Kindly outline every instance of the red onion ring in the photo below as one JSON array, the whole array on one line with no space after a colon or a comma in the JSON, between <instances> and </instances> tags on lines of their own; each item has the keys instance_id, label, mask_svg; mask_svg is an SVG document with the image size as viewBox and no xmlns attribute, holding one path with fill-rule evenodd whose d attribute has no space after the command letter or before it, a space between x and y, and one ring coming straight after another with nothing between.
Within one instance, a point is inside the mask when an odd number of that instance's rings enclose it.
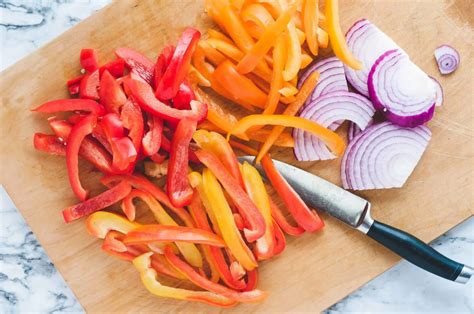
<instances>
[{"instance_id":1,"label":"red onion ring","mask_svg":"<svg viewBox=\"0 0 474 314\"><path fill-rule=\"evenodd\" d=\"M351 122L350 121L347 132L347 136L348 142L351 142L358 134L362 132L362 131L355 123ZM370 126L374 123L374 120L370 120L366 127L366 128Z\"/></svg>"},{"instance_id":2,"label":"red onion ring","mask_svg":"<svg viewBox=\"0 0 474 314\"><path fill-rule=\"evenodd\" d=\"M341 165L341 176L343 187L347 189L360 190L392 188L397 188L402 187L415 168L427 146L431 136L430 130L425 126L419 126L415 128L403 128L389 122L385 122L378 124L374 124L356 136L349 144L344 154Z\"/></svg>"},{"instance_id":3,"label":"red onion ring","mask_svg":"<svg viewBox=\"0 0 474 314\"><path fill-rule=\"evenodd\" d=\"M444 75L449 74L455 71L459 65L460 61L460 55L456 49L449 45L441 45L435 49L434 53L438 66L440 73Z\"/></svg>"},{"instance_id":4,"label":"red onion ring","mask_svg":"<svg viewBox=\"0 0 474 314\"><path fill-rule=\"evenodd\" d=\"M436 92L435 87L431 79L418 67L411 61L406 54L398 50L390 50L380 56L373 66L369 74L368 81L369 93L376 109L380 110L387 119L401 126L408 127L415 127L424 123L430 120L434 113Z\"/></svg>"},{"instance_id":5,"label":"red onion ring","mask_svg":"<svg viewBox=\"0 0 474 314\"><path fill-rule=\"evenodd\" d=\"M435 100L436 106L440 106L443 104L444 98L444 92L442 87L438 80L431 76L429 76L432 81L433 81L435 88L436 92L436 96Z\"/></svg>"},{"instance_id":6,"label":"red onion ring","mask_svg":"<svg viewBox=\"0 0 474 314\"><path fill-rule=\"evenodd\" d=\"M342 121L347 120L351 121L357 124L361 129L365 129L368 123L372 120L375 110L371 102L363 96L355 93L344 91L339 91L323 95L307 105L300 114L301 117L314 121L324 127L334 130L339 126ZM322 160L332 159L336 158L330 151L323 142L309 133L299 129L294 129L293 134L295 141L294 153L297 159L301 161Z\"/></svg>"},{"instance_id":7,"label":"red onion ring","mask_svg":"<svg viewBox=\"0 0 474 314\"><path fill-rule=\"evenodd\" d=\"M369 96L369 93L367 83L369 73L373 65L380 56L388 50L397 49L405 53L394 41L372 23L365 19L361 19L353 24L346 34L346 41L355 58L359 60L363 63L364 69L356 71L344 64L347 79L352 86L363 95Z\"/></svg>"}]
</instances>

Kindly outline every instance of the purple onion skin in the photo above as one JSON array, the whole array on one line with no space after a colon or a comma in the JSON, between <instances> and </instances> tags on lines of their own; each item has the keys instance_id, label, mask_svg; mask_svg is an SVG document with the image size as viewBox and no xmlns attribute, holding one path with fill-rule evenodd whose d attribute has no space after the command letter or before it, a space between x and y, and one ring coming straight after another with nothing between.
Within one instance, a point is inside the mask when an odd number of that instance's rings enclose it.
<instances>
[{"instance_id":1,"label":"purple onion skin","mask_svg":"<svg viewBox=\"0 0 474 314\"><path fill-rule=\"evenodd\" d=\"M412 116L401 116L394 113L390 111L383 105L378 97L377 97L375 89L375 85L373 81L373 74L378 66L383 60L387 56L394 52L394 50L389 50L380 56L372 67L369 73L368 80L368 87L370 99L371 99L376 110L382 113L386 119L390 121L403 127L408 127L413 128L417 126L421 125L431 120L434 114L435 106L435 102L425 111L416 115Z\"/></svg>"}]
</instances>

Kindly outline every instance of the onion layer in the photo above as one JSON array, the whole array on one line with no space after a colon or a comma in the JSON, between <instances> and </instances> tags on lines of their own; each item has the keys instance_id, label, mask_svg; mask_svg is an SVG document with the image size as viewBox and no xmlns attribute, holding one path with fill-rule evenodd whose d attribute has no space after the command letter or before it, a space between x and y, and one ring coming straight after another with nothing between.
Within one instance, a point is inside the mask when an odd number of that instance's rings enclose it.
<instances>
[{"instance_id":1,"label":"onion layer","mask_svg":"<svg viewBox=\"0 0 474 314\"><path fill-rule=\"evenodd\" d=\"M348 120L357 124L361 129L365 129L368 123L372 120L375 110L371 102L361 95L345 91L340 91L323 95L307 105L300 114L300 117L308 119L332 130L336 129L340 124L341 121ZM296 158L301 161L322 160L334 159L335 157L322 141L309 133L296 128L293 132L293 136L295 140L295 145L294 150Z\"/></svg>"},{"instance_id":2,"label":"onion layer","mask_svg":"<svg viewBox=\"0 0 474 314\"><path fill-rule=\"evenodd\" d=\"M451 46L447 45L441 45L435 49L434 53L438 66L440 73L444 75L454 72L457 68L460 62L460 56L457 50Z\"/></svg>"},{"instance_id":3,"label":"onion layer","mask_svg":"<svg viewBox=\"0 0 474 314\"><path fill-rule=\"evenodd\" d=\"M433 81L435 88L436 92L436 96L435 100L436 106L440 106L443 104L444 98L444 92L442 87L438 80L431 76L429 76L432 81Z\"/></svg>"},{"instance_id":4,"label":"onion layer","mask_svg":"<svg viewBox=\"0 0 474 314\"><path fill-rule=\"evenodd\" d=\"M425 126L419 126L415 128L403 128L389 122L385 122L378 124L374 124L356 136L349 144L342 159L341 168L341 175L343 187L347 189L360 190L392 188L397 188L402 187L415 168L427 146L431 136L430 130Z\"/></svg>"},{"instance_id":5,"label":"onion layer","mask_svg":"<svg viewBox=\"0 0 474 314\"><path fill-rule=\"evenodd\" d=\"M362 132L362 131L357 125L356 123L350 122L348 127L347 134L347 138L348 142L351 142L358 134ZM367 125L366 127L367 127L371 126L374 122L372 119Z\"/></svg>"},{"instance_id":6,"label":"onion layer","mask_svg":"<svg viewBox=\"0 0 474 314\"><path fill-rule=\"evenodd\" d=\"M368 81L369 93L376 109L380 110L388 120L401 126L408 127L415 127L429 121L432 117L434 112L436 92L435 87L431 79L419 68L410 60L406 54L398 50L390 50L381 55L373 66L369 74Z\"/></svg>"}]
</instances>

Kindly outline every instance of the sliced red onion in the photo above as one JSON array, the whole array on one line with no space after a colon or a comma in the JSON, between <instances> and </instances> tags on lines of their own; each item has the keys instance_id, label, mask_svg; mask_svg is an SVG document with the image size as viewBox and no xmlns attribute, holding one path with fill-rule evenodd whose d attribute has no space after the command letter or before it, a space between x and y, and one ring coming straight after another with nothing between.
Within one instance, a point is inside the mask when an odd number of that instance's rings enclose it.
<instances>
[{"instance_id":1,"label":"sliced red onion","mask_svg":"<svg viewBox=\"0 0 474 314\"><path fill-rule=\"evenodd\" d=\"M380 110L387 119L401 126L408 127L415 127L429 121L432 117L434 112L436 92L435 87L431 79L418 67L411 61L406 54L398 50L390 50L380 56L370 71L368 79L369 94L376 109Z\"/></svg>"},{"instance_id":2,"label":"sliced red onion","mask_svg":"<svg viewBox=\"0 0 474 314\"><path fill-rule=\"evenodd\" d=\"M441 85L438 80L431 76L429 76L433 82L435 87L436 92L436 96L435 100L436 106L440 106L443 104L444 98L444 94L443 89Z\"/></svg>"},{"instance_id":3,"label":"sliced red onion","mask_svg":"<svg viewBox=\"0 0 474 314\"><path fill-rule=\"evenodd\" d=\"M357 124L361 129L365 129L368 123L372 120L375 110L371 102L363 96L355 93L344 91L338 91L321 96L306 106L300 114L300 117L306 118L332 130L335 130L340 125L341 121L348 120ZM325 144L316 137L299 129L293 130L293 136L295 140L295 145L294 150L296 158L301 161L322 160L334 159L335 157L326 146Z\"/></svg>"},{"instance_id":4,"label":"sliced red onion","mask_svg":"<svg viewBox=\"0 0 474 314\"><path fill-rule=\"evenodd\" d=\"M355 58L359 60L363 63L363 69L358 71L354 70L348 66L344 65L347 79L352 86L362 94L369 97L369 93L367 84L369 72L376 61L382 54L389 50L398 49L404 53L405 53L393 40L368 20L362 19L353 24L346 34L346 41Z\"/></svg>"},{"instance_id":5,"label":"sliced red onion","mask_svg":"<svg viewBox=\"0 0 474 314\"><path fill-rule=\"evenodd\" d=\"M358 134L362 132L362 131L355 123L351 122L350 121L347 132L347 136L348 142L351 142ZM367 125L366 127L367 127L371 126L374 122L372 119Z\"/></svg>"},{"instance_id":6,"label":"sliced red onion","mask_svg":"<svg viewBox=\"0 0 474 314\"><path fill-rule=\"evenodd\" d=\"M317 84L311 95L307 98L306 104L307 104L313 101L317 98L328 93L339 91L348 91L348 87L345 75L343 64L337 57L331 57L319 61L308 68L301 76L297 86L299 90L308 76L315 71L319 72L320 76Z\"/></svg>"},{"instance_id":7,"label":"sliced red onion","mask_svg":"<svg viewBox=\"0 0 474 314\"><path fill-rule=\"evenodd\" d=\"M393 188L397 188L402 187L415 168L427 146L431 136L430 130L425 126L420 126L413 128L404 128L389 122L385 122L378 124L374 124L356 136L349 144L344 154L341 165L341 175L343 187L347 189L358 190Z\"/></svg>"},{"instance_id":8,"label":"sliced red onion","mask_svg":"<svg viewBox=\"0 0 474 314\"><path fill-rule=\"evenodd\" d=\"M434 53L438 66L440 73L444 75L454 72L457 68L460 62L460 55L456 49L449 45L441 45L435 49Z\"/></svg>"}]
</instances>

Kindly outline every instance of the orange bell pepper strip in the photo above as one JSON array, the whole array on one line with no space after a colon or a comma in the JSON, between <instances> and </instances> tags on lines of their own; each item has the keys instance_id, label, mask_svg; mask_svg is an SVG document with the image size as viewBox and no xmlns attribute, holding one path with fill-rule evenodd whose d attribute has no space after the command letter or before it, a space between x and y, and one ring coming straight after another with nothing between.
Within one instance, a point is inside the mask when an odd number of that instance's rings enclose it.
<instances>
[{"instance_id":1,"label":"orange bell pepper strip","mask_svg":"<svg viewBox=\"0 0 474 314\"><path fill-rule=\"evenodd\" d=\"M310 65L313 60L313 58L307 54L306 53L302 53L301 60L301 69L303 69Z\"/></svg>"},{"instance_id":2,"label":"orange bell pepper strip","mask_svg":"<svg viewBox=\"0 0 474 314\"><path fill-rule=\"evenodd\" d=\"M230 4L238 11L240 11L245 3L247 1L245 0L230 0Z\"/></svg>"},{"instance_id":3,"label":"orange bell pepper strip","mask_svg":"<svg viewBox=\"0 0 474 314\"><path fill-rule=\"evenodd\" d=\"M246 154L256 156L258 153L258 151L254 149L253 148L234 140L230 139L229 142L229 143L233 148L238 149L245 153Z\"/></svg>"},{"instance_id":4,"label":"orange bell pepper strip","mask_svg":"<svg viewBox=\"0 0 474 314\"><path fill-rule=\"evenodd\" d=\"M260 211L265 221L265 235L256 241L255 254L258 260L263 260L271 258L276 244L275 241L275 234L268 195L265 189L265 186L258 170L246 162L244 162L241 169L245 184L246 190L252 200Z\"/></svg>"},{"instance_id":5,"label":"orange bell pepper strip","mask_svg":"<svg viewBox=\"0 0 474 314\"><path fill-rule=\"evenodd\" d=\"M200 302L216 306L225 307L231 307L237 304L237 302L221 295L205 291L196 291L179 288L170 287L162 285L157 279L157 272L152 268L151 259L151 255L154 253L148 252L150 253L145 253L137 257L133 260L133 264L140 274L141 281L149 292L157 296L183 300Z\"/></svg>"},{"instance_id":6,"label":"orange bell pepper strip","mask_svg":"<svg viewBox=\"0 0 474 314\"><path fill-rule=\"evenodd\" d=\"M333 50L335 55L344 63L355 70L360 70L363 66L361 62L355 58L349 49L346 42L345 37L341 29L339 18L339 13L338 0L327 0L325 6L326 17L327 31L331 44Z\"/></svg>"},{"instance_id":7,"label":"orange bell pepper strip","mask_svg":"<svg viewBox=\"0 0 474 314\"><path fill-rule=\"evenodd\" d=\"M228 60L221 63L216 69L213 75L219 82L225 90L231 94L233 99L240 99L247 103L249 103L258 108L265 108L266 94L257 87L250 79L239 73L233 64Z\"/></svg>"},{"instance_id":8,"label":"orange bell pepper strip","mask_svg":"<svg viewBox=\"0 0 474 314\"><path fill-rule=\"evenodd\" d=\"M251 103L243 99L234 97L234 95L227 90L219 81L218 77L216 76L214 72L210 80L211 84L211 88L218 94L230 100L248 110L252 112L255 112L255 110Z\"/></svg>"},{"instance_id":9,"label":"orange bell pepper strip","mask_svg":"<svg viewBox=\"0 0 474 314\"><path fill-rule=\"evenodd\" d=\"M165 250L165 257L172 266L178 271L182 274L190 281L196 285L202 288L207 290L218 294L238 302L247 303L257 302L262 300L266 298L266 293L260 290L256 290L240 292L230 289L224 286L214 282L210 281L206 278L198 273L189 265L176 256L171 249L167 247Z\"/></svg>"},{"instance_id":10,"label":"orange bell pepper strip","mask_svg":"<svg viewBox=\"0 0 474 314\"><path fill-rule=\"evenodd\" d=\"M204 76L204 74L199 71L192 65L190 65L190 69L188 75L189 80L192 85L196 84L200 86L210 87L211 85L208 78Z\"/></svg>"},{"instance_id":11,"label":"orange bell pepper strip","mask_svg":"<svg viewBox=\"0 0 474 314\"><path fill-rule=\"evenodd\" d=\"M236 179L230 175L230 174L217 156L210 152L201 149L195 152L198 158L217 178L222 185L237 208L244 221L247 228L244 229L244 233L247 241L254 242L265 234L265 222L263 216Z\"/></svg>"},{"instance_id":12,"label":"orange bell pepper strip","mask_svg":"<svg viewBox=\"0 0 474 314\"><path fill-rule=\"evenodd\" d=\"M132 222L127 219L123 216L112 213L103 211L99 211L92 214L87 218L86 223L86 228L89 233L95 237L103 239L109 231L113 230L118 231L124 234L141 226L139 223Z\"/></svg>"},{"instance_id":13,"label":"orange bell pepper strip","mask_svg":"<svg viewBox=\"0 0 474 314\"><path fill-rule=\"evenodd\" d=\"M200 73L208 80L209 80L211 75L214 70L214 67L210 64L205 61L206 56L203 48L198 43L198 45L195 50L192 57L192 61L193 65L199 73Z\"/></svg>"},{"instance_id":14,"label":"orange bell pepper strip","mask_svg":"<svg viewBox=\"0 0 474 314\"><path fill-rule=\"evenodd\" d=\"M237 71L243 74L251 72L263 58L265 56L272 46L274 46L277 38L281 35L286 28L291 19L292 16L296 10L296 5L293 5L290 9L284 12L277 20L266 27L262 35L257 42L246 54L237 66Z\"/></svg>"},{"instance_id":15,"label":"orange bell pepper strip","mask_svg":"<svg viewBox=\"0 0 474 314\"><path fill-rule=\"evenodd\" d=\"M279 90L280 94L287 97L296 95L298 93L298 89L293 85L289 84L283 87Z\"/></svg>"},{"instance_id":16,"label":"orange bell pepper strip","mask_svg":"<svg viewBox=\"0 0 474 314\"><path fill-rule=\"evenodd\" d=\"M299 29L295 27L296 32L300 45L303 45L306 39L306 34L302 31Z\"/></svg>"},{"instance_id":17,"label":"orange bell pepper strip","mask_svg":"<svg viewBox=\"0 0 474 314\"><path fill-rule=\"evenodd\" d=\"M283 77L285 81L290 81L297 76L298 72L301 67L301 48L296 29L292 23L290 23L288 29L288 33L285 35L288 49L287 55L287 59L283 73Z\"/></svg>"},{"instance_id":18,"label":"orange bell pepper strip","mask_svg":"<svg viewBox=\"0 0 474 314\"><path fill-rule=\"evenodd\" d=\"M258 266L253 254L247 246L241 236L239 231L236 226L231 210L228 204L223 191L216 178L209 169L205 168L201 181L203 196L198 188L201 198L206 198L208 203L206 208L210 214L209 216L214 218L215 222L222 234L223 239L237 261L247 270L251 270Z\"/></svg>"},{"instance_id":19,"label":"orange bell pepper strip","mask_svg":"<svg viewBox=\"0 0 474 314\"><path fill-rule=\"evenodd\" d=\"M198 46L203 52L205 57L215 66L219 65L221 63L226 60L226 57L221 53L213 47L206 41L199 41Z\"/></svg>"},{"instance_id":20,"label":"orange bell pepper strip","mask_svg":"<svg viewBox=\"0 0 474 314\"><path fill-rule=\"evenodd\" d=\"M221 32L217 30L210 28L207 31L208 34L210 38L222 40L228 43L233 44L232 40L227 36Z\"/></svg>"},{"instance_id":21,"label":"orange bell pepper strip","mask_svg":"<svg viewBox=\"0 0 474 314\"><path fill-rule=\"evenodd\" d=\"M274 20L272 16L262 4L252 3L245 6L240 14L241 18L244 22L244 24L249 32L254 38L259 39L262 35L266 27L270 24L274 22Z\"/></svg>"},{"instance_id":22,"label":"orange bell pepper strip","mask_svg":"<svg viewBox=\"0 0 474 314\"><path fill-rule=\"evenodd\" d=\"M319 6L318 0L305 0L304 4L304 8L303 19L304 29L308 46L311 52L314 56L318 55L318 23L319 19L318 12L319 14L318 4Z\"/></svg>"},{"instance_id":23,"label":"orange bell pepper strip","mask_svg":"<svg viewBox=\"0 0 474 314\"><path fill-rule=\"evenodd\" d=\"M286 57L286 51L285 46L284 39L281 35L276 41L275 46L273 49L273 69L269 95L268 96L264 111L262 112L265 114L273 114L276 110L277 107L280 100L280 90L283 86L283 73Z\"/></svg>"},{"instance_id":24,"label":"orange bell pepper strip","mask_svg":"<svg viewBox=\"0 0 474 314\"><path fill-rule=\"evenodd\" d=\"M134 189L127 197L124 201L125 206L124 207L126 211L131 208L133 213L132 218L134 218L134 214L136 211L133 201L135 198L139 198L141 200L146 203L146 204L153 214L158 223L165 226L178 226L174 219L170 216L153 196L148 192L143 191L138 189ZM202 257L199 251L195 245L191 243L183 243L177 242L176 245L187 261L193 266L201 268L202 266Z\"/></svg>"},{"instance_id":25,"label":"orange bell pepper strip","mask_svg":"<svg viewBox=\"0 0 474 314\"><path fill-rule=\"evenodd\" d=\"M278 18L278 16L280 16L282 9L282 8L279 1L277 0L257 0L254 2L256 2L264 6L267 10L272 16L274 18Z\"/></svg>"},{"instance_id":26,"label":"orange bell pepper strip","mask_svg":"<svg viewBox=\"0 0 474 314\"><path fill-rule=\"evenodd\" d=\"M327 48L328 46L329 41L329 37L327 32L320 28L317 29L318 39L318 43L319 47L323 48Z\"/></svg>"}]
</instances>

